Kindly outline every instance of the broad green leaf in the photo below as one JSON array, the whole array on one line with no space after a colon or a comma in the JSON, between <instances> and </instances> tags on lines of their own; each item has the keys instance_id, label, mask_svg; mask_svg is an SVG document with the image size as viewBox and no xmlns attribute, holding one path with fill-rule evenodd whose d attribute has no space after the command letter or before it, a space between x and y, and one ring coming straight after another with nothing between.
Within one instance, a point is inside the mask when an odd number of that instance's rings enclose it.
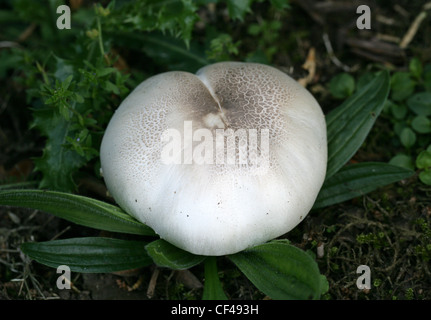
<instances>
[{"instance_id":1,"label":"broad green leaf","mask_svg":"<svg viewBox=\"0 0 431 320\"><path fill-rule=\"evenodd\" d=\"M216 257L207 257L205 261L205 278L204 289L202 299L205 300L226 300L227 298L223 290L223 288L219 278L217 266L216 262L217 262Z\"/></svg>"},{"instance_id":2,"label":"broad green leaf","mask_svg":"<svg viewBox=\"0 0 431 320\"><path fill-rule=\"evenodd\" d=\"M420 172L419 177L422 182L427 185L430 185L431 187L431 170L428 170Z\"/></svg>"},{"instance_id":3,"label":"broad green leaf","mask_svg":"<svg viewBox=\"0 0 431 320\"><path fill-rule=\"evenodd\" d=\"M415 94L408 98L407 103L410 109L418 115L426 116L430 116L431 114L431 92L420 92Z\"/></svg>"},{"instance_id":4,"label":"broad green leaf","mask_svg":"<svg viewBox=\"0 0 431 320\"><path fill-rule=\"evenodd\" d=\"M431 133L431 121L428 117L422 116L417 116L412 120L411 125L412 127L416 132L424 134L429 133Z\"/></svg>"},{"instance_id":5,"label":"broad green leaf","mask_svg":"<svg viewBox=\"0 0 431 320\"><path fill-rule=\"evenodd\" d=\"M146 253L145 248L146 242L115 239L109 238L83 237L81 238L76 238L43 242L24 243L21 247L22 251L31 258L42 264L55 268L61 265L67 265L73 272L92 273L99 273L120 271L144 267L153 263L151 259Z\"/></svg>"},{"instance_id":6,"label":"broad green leaf","mask_svg":"<svg viewBox=\"0 0 431 320\"><path fill-rule=\"evenodd\" d=\"M354 92L355 86L355 80L352 75L351 75L347 73L340 73L332 78L329 84L329 89L331 93L335 98L340 99L344 99L350 96Z\"/></svg>"},{"instance_id":7,"label":"broad green leaf","mask_svg":"<svg viewBox=\"0 0 431 320\"><path fill-rule=\"evenodd\" d=\"M423 69L421 61L416 57L415 57L410 61L409 66L409 70L413 77L417 79L420 79L422 75Z\"/></svg>"},{"instance_id":8,"label":"broad green leaf","mask_svg":"<svg viewBox=\"0 0 431 320\"><path fill-rule=\"evenodd\" d=\"M391 99L395 101L400 101L405 99L409 97L413 94L416 85L415 81L411 79L410 74L406 72L395 72L391 78Z\"/></svg>"},{"instance_id":9,"label":"broad green leaf","mask_svg":"<svg viewBox=\"0 0 431 320\"><path fill-rule=\"evenodd\" d=\"M387 72L381 72L375 76L374 80L351 96L338 107L332 111L326 116L328 144L328 155L327 178L331 177L335 173L353 156L363 143L384 105L389 91L389 76Z\"/></svg>"},{"instance_id":10,"label":"broad green leaf","mask_svg":"<svg viewBox=\"0 0 431 320\"><path fill-rule=\"evenodd\" d=\"M143 235L154 236L155 234L153 230L147 226L139 222L118 207L101 201L82 196L53 191L20 189L18 190L8 190L0 191L0 205L4 205L30 208L44 211L77 224L97 229L118 232Z\"/></svg>"},{"instance_id":11,"label":"broad green leaf","mask_svg":"<svg viewBox=\"0 0 431 320\"><path fill-rule=\"evenodd\" d=\"M202 262L206 258L203 256L195 255L179 248L171 244L164 240L160 239L152 242L147 245L146 248L148 254L158 266L165 267L177 270L182 270L190 268Z\"/></svg>"},{"instance_id":12,"label":"broad green leaf","mask_svg":"<svg viewBox=\"0 0 431 320\"><path fill-rule=\"evenodd\" d=\"M319 208L324 207L345 201L360 196L364 195L378 188L403 179L410 177L414 172L408 169L384 163L368 162L349 165L343 168L334 175L325 181L320 191L313 208Z\"/></svg>"},{"instance_id":13,"label":"broad green leaf","mask_svg":"<svg viewBox=\"0 0 431 320\"><path fill-rule=\"evenodd\" d=\"M405 148L410 148L415 144L416 140L416 135L414 131L409 127L405 127L401 132L400 136L400 140L403 146L407 147Z\"/></svg>"},{"instance_id":14,"label":"broad green leaf","mask_svg":"<svg viewBox=\"0 0 431 320\"><path fill-rule=\"evenodd\" d=\"M412 158L412 157L405 154L398 154L392 158L391 159L389 162L389 164L397 166L406 168L412 170L416 169L415 168Z\"/></svg>"},{"instance_id":15,"label":"broad green leaf","mask_svg":"<svg viewBox=\"0 0 431 320\"><path fill-rule=\"evenodd\" d=\"M421 151L416 159L416 166L420 169L427 169L431 168L431 151L425 150Z\"/></svg>"},{"instance_id":16,"label":"broad green leaf","mask_svg":"<svg viewBox=\"0 0 431 320\"><path fill-rule=\"evenodd\" d=\"M404 119L407 114L408 110L406 106L404 104L400 104L390 103L390 109L392 113L392 114L396 119L400 120Z\"/></svg>"},{"instance_id":17,"label":"broad green leaf","mask_svg":"<svg viewBox=\"0 0 431 320\"><path fill-rule=\"evenodd\" d=\"M322 286L325 282L323 281L317 265L311 256L304 251L283 241L271 241L271 242L253 247L238 253L228 256L233 262L258 289L273 299L318 299L328 286Z\"/></svg>"}]
</instances>

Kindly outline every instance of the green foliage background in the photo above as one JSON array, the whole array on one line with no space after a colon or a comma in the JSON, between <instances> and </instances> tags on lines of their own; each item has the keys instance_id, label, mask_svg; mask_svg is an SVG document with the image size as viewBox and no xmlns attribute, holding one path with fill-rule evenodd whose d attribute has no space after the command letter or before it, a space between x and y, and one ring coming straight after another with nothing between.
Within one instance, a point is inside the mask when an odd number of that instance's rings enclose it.
<instances>
[{"instance_id":1,"label":"green foliage background","mask_svg":"<svg viewBox=\"0 0 431 320\"><path fill-rule=\"evenodd\" d=\"M264 24L271 23L273 32L262 37L254 52L240 53L241 41L233 41L234 28L241 28L242 21L250 14L253 3L260 3L270 17L282 14L289 8L287 0L259 1L204 1L179 0L169 1L143 0L134 1L118 0L91 4L85 3L77 8L72 7L71 29L58 29L56 23L62 14L56 12L58 6L66 3L59 0L10 0L0 8L0 19L3 39L20 39L27 27L31 29L31 35L22 42L18 41L5 50L0 50L0 77L8 77L12 72L12 79L25 88L25 98L31 113L31 127L45 137L43 154L35 159L36 170L41 177L39 187L68 192L75 192L77 176L83 170L92 170L98 176L98 150L104 130L113 112L125 97L137 84L153 74L170 70L181 70L194 72L200 67L209 63L236 58L269 63L276 47L267 47L277 36L280 23L266 21L261 24L251 24L247 32L257 36L265 32ZM203 12L213 16L204 19L215 23L200 23ZM220 11L223 18L229 20L229 24L220 24Z\"/></svg>"}]
</instances>

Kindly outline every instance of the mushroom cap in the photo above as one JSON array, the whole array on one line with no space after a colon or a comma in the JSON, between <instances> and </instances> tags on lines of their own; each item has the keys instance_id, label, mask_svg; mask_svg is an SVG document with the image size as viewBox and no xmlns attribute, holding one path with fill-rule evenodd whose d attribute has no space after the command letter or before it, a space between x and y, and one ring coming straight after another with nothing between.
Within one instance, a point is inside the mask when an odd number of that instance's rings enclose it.
<instances>
[{"instance_id":1,"label":"mushroom cap","mask_svg":"<svg viewBox=\"0 0 431 320\"><path fill-rule=\"evenodd\" d=\"M184 72L169 72L153 76L143 82L123 101L110 120L102 141L100 155L102 171L109 192L123 209L138 220L152 228L163 239L178 247L195 254L213 256L232 254L283 235L299 224L306 216L312 207L325 178L327 161L326 125L324 115L318 103L306 89L286 74L272 67L255 63L221 62L204 67L195 74Z\"/></svg>"}]
</instances>

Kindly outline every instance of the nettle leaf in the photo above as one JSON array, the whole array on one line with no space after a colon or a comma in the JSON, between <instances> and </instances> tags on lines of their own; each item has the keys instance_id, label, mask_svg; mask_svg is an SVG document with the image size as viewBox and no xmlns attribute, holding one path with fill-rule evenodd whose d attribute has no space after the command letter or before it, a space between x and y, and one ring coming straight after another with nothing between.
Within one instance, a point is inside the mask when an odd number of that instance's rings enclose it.
<instances>
[{"instance_id":1,"label":"nettle leaf","mask_svg":"<svg viewBox=\"0 0 431 320\"><path fill-rule=\"evenodd\" d=\"M238 20L242 21L244 18L246 14L251 12L251 8L250 8L254 0L227 0L227 4L229 15L233 20Z\"/></svg>"},{"instance_id":2,"label":"nettle leaf","mask_svg":"<svg viewBox=\"0 0 431 320\"><path fill-rule=\"evenodd\" d=\"M293 299L297 300L312 299L318 299L328 288L326 278L320 274L317 263L314 260L308 253L281 240L282 241L272 241L265 244L259 245L235 254L227 256L232 261L258 289L273 299Z\"/></svg>"},{"instance_id":3,"label":"nettle leaf","mask_svg":"<svg viewBox=\"0 0 431 320\"><path fill-rule=\"evenodd\" d=\"M191 39L191 35L195 24L199 17L197 13L198 8L192 0L182 0L162 1L154 0L144 1L140 0L130 2L120 6L111 13L106 20L104 26L104 31L125 30L129 33L133 30L141 32L146 32L159 31L163 33L167 33L176 38L180 38L188 45Z\"/></svg>"},{"instance_id":4,"label":"nettle leaf","mask_svg":"<svg viewBox=\"0 0 431 320\"><path fill-rule=\"evenodd\" d=\"M147 266L152 264L152 260L145 252L145 242L108 238L84 237L82 238L76 238L35 243L24 243L21 247L22 251L31 258L42 264L55 268L61 265L65 265L69 267L71 271L86 273L97 273L112 272L128 270Z\"/></svg>"},{"instance_id":5,"label":"nettle leaf","mask_svg":"<svg viewBox=\"0 0 431 320\"><path fill-rule=\"evenodd\" d=\"M68 192L72 192L75 188L75 184L73 178L73 174L87 162L86 157L80 155L73 150L64 147L69 135L70 121L66 120L64 116L52 109L46 108L34 111L34 117L33 126L39 129L42 134L47 138L42 157L35 159L35 169L43 174L40 183L40 188L48 188Z\"/></svg>"}]
</instances>

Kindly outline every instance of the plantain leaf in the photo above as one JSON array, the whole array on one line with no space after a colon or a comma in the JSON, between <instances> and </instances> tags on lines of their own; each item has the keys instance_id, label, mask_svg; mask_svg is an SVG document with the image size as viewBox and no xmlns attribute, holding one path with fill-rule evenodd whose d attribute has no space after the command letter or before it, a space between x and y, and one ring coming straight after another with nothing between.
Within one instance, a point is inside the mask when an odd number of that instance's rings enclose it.
<instances>
[{"instance_id":1,"label":"plantain leaf","mask_svg":"<svg viewBox=\"0 0 431 320\"><path fill-rule=\"evenodd\" d=\"M84 237L82 238L76 238L35 243L24 243L21 247L22 251L31 258L42 264L55 268L61 265L65 265L69 267L71 271L87 273L99 273L120 271L144 267L152 264L152 261L145 251L146 242L115 239L109 238Z\"/></svg>"},{"instance_id":2,"label":"plantain leaf","mask_svg":"<svg viewBox=\"0 0 431 320\"><path fill-rule=\"evenodd\" d=\"M363 163L349 165L343 168L334 175L325 181L320 191L313 208L319 208L324 207L345 201L356 197L361 196L378 188L409 177L415 172L405 168L384 163L367 162Z\"/></svg>"},{"instance_id":3,"label":"plantain leaf","mask_svg":"<svg viewBox=\"0 0 431 320\"><path fill-rule=\"evenodd\" d=\"M155 235L154 231L147 226L139 222L118 207L92 198L55 191L34 190L24 189L6 190L0 191L0 205L5 205L29 208L40 210L70 221L77 224L102 230L134 234L153 236Z\"/></svg>"},{"instance_id":4,"label":"plantain leaf","mask_svg":"<svg viewBox=\"0 0 431 320\"><path fill-rule=\"evenodd\" d=\"M346 100L337 108L332 111L326 116L328 143L328 153L327 178L331 177L334 174L345 164L346 164L361 146L381 111L387 98L390 86L389 75L387 71L382 71L367 85L362 88Z\"/></svg>"},{"instance_id":5,"label":"plantain leaf","mask_svg":"<svg viewBox=\"0 0 431 320\"><path fill-rule=\"evenodd\" d=\"M212 256L206 258L205 263L205 282L203 294L202 299L205 300L227 300L227 296L225 294L221 283L218 274L217 266L216 262L218 257Z\"/></svg>"},{"instance_id":6,"label":"plantain leaf","mask_svg":"<svg viewBox=\"0 0 431 320\"><path fill-rule=\"evenodd\" d=\"M289 244L285 241L272 241L265 244L259 245L227 257L247 276L247 277L258 289L273 299L318 299L323 292L327 289L327 285L319 271L317 264L309 254L302 250Z\"/></svg>"},{"instance_id":7,"label":"plantain leaf","mask_svg":"<svg viewBox=\"0 0 431 320\"><path fill-rule=\"evenodd\" d=\"M202 262L206 258L203 256L195 255L179 248L173 245L162 239L158 239L148 244L146 248L148 254L158 266L165 267L177 270L182 270L190 268Z\"/></svg>"}]
</instances>

